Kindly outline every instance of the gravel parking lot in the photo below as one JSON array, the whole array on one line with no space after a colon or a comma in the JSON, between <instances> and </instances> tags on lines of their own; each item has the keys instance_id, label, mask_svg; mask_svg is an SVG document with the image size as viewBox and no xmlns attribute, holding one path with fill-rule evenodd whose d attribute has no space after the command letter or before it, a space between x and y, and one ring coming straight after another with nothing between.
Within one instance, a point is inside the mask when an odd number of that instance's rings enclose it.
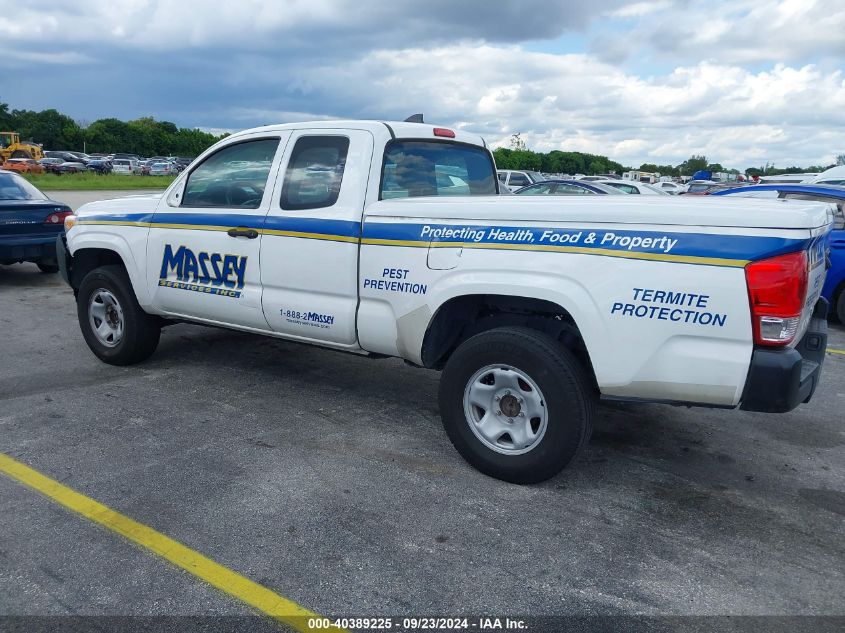
<instances>
[{"instance_id":1,"label":"gravel parking lot","mask_svg":"<svg viewBox=\"0 0 845 633\"><path fill-rule=\"evenodd\" d=\"M339 616L384 615L845 615L845 544L842 539L845 510L845 354L828 354L822 385L811 403L783 416L645 405L602 407L588 451L560 476L539 486L521 487L487 478L462 462L439 425L436 374L392 360L372 360L256 336L189 325L166 327L157 353L142 365L120 369L102 364L87 349L78 328L72 292L58 278L27 264L0 268L0 451L159 531L320 614ZM0 615L250 615L242 603L0 475ZM845 328L832 326L829 347L845 351Z\"/></svg>"}]
</instances>

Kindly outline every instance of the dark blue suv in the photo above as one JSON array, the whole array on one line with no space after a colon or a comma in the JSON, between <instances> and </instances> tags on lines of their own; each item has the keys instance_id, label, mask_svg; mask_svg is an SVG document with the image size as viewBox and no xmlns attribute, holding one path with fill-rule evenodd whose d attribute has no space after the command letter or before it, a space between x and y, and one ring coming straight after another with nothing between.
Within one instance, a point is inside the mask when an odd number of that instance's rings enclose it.
<instances>
[{"instance_id":1,"label":"dark blue suv","mask_svg":"<svg viewBox=\"0 0 845 633\"><path fill-rule=\"evenodd\" d=\"M833 230L830 235L830 265L822 294L830 303L833 311L841 322L845 324L845 186L814 184L775 184L745 186L713 192L713 196L741 195L749 197L763 197L789 199L814 200L832 203L837 206Z\"/></svg>"}]
</instances>

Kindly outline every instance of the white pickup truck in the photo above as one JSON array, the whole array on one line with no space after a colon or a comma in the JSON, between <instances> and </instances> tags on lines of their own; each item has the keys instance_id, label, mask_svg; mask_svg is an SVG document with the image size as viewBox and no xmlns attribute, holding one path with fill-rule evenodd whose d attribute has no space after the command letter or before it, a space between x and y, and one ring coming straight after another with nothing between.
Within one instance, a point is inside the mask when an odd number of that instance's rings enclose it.
<instances>
[{"instance_id":1,"label":"white pickup truck","mask_svg":"<svg viewBox=\"0 0 845 633\"><path fill-rule=\"evenodd\" d=\"M826 344L826 303L819 296L825 273L825 249L833 214L825 205L811 202L627 196L499 197L495 163L483 139L464 132L409 122L346 121L267 126L234 134L205 151L164 193L86 204L68 219L58 245L62 274L75 291L82 334L92 351L105 362L120 365L140 362L154 353L163 324L186 321L226 327L377 357L399 357L414 365L442 370L439 403L445 430L458 451L479 470L504 480L526 483L550 478L571 461L590 436L594 406L598 398L783 412L809 400L818 382Z\"/></svg>"}]
</instances>

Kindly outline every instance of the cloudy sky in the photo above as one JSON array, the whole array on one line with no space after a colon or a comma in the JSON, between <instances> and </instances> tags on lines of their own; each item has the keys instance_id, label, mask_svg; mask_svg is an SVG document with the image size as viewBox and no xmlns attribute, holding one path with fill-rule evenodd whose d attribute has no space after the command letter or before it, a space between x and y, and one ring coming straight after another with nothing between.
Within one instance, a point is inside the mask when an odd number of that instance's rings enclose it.
<instances>
[{"instance_id":1,"label":"cloudy sky","mask_svg":"<svg viewBox=\"0 0 845 633\"><path fill-rule=\"evenodd\" d=\"M126 119L149 115L188 127L233 130L269 123L325 118L400 118L423 111L427 120L477 131L496 144L506 144L510 133L520 132L532 150L565 149L605 154L625 164L679 163L694 152L737 169L760 164L826 164L845 151L845 0L653 0L638 2L619 0L564 1L546 0L386 0L368 3L361 0L124 0L81 2L0 0L0 100L14 108L57 109L85 121L110 116Z\"/></svg>"}]
</instances>

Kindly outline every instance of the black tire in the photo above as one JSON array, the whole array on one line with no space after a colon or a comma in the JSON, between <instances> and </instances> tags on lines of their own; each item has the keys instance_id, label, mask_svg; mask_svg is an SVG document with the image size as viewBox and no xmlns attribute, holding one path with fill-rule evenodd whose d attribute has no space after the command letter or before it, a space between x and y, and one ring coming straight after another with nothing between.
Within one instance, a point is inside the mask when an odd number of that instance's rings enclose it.
<instances>
[{"instance_id":1,"label":"black tire","mask_svg":"<svg viewBox=\"0 0 845 633\"><path fill-rule=\"evenodd\" d=\"M37 266L42 273L57 273L59 270L58 264L52 264L40 262L36 262Z\"/></svg>"},{"instance_id":2,"label":"black tire","mask_svg":"<svg viewBox=\"0 0 845 633\"><path fill-rule=\"evenodd\" d=\"M459 453L472 465L483 473L505 481L521 484L537 483L553 477L571 462L588 442L592 431L596 394L580 361L558 341L538 331L521 327L502 327L478 334L460 345L450 358L441 375L439 394L441 416L446 433ZM464 410L464 391L470 379L483 368L496 364L508 365L522 372L535 382L545 399L547 422L545 433L529 451L521 454L503 454L486 445L474 432Z\"/></svg>"},{"instance_id":3,"label":"black tire","mask_svg":"<svg viewBox=\"0 0 845 633\"><path fill-rule=\"evenodd\" d=\"M159 319L146 313L139 305L129 278L124 268L118 265L108 265L93 270L85 276L80 286L77 298L77 312L81 330L87 344L94 354L104 362L114 365L129 365L143 361L153 354L159 341L161 328ZM102 343L95 333L89 318L89 308L92 297L100 290L104 290L112 294L117 301L122 311L122 336L118 342L111 346Z\"/></svg>"},{"instance_id":4,"label":"black tire","mask_svg":"<svg viewBox=\"0 0 845 633\"><path fill-rule=\"evenodd\" d=\"M840 292L837 299L835 306L835 310L836 316L841 324L845 325L845 287Z\"/></svg>"}]
</instances>

